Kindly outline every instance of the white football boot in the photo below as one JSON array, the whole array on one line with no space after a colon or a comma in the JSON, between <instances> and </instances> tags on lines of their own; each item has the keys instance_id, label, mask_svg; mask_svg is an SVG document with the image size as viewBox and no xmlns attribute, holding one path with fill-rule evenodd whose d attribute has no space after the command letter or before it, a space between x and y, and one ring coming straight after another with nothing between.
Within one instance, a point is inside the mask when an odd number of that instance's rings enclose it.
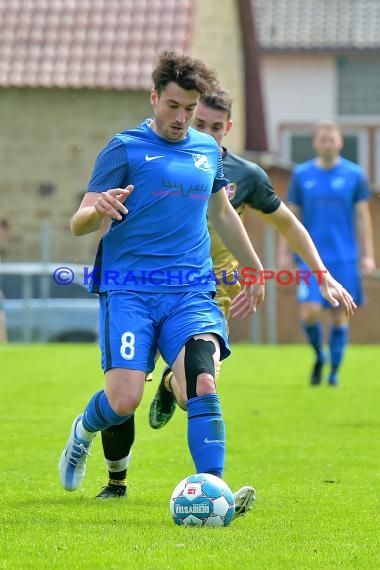
<instances>
[{"instance_id":1,"label":"white football boot","mask_svg":"<svg viewBox=\"0 0 380 570\"><path fill-rule=\"evenodd\" d=\"M254 488L250 486L244 486L233 494L235 502L235 512L232 520L243 517L252 510L254 502L256 498L256 492Z\"/></svg>"},{"instance_id":2,"label":"white football boot","mask_svg":"<svg viewBox=\"0 0 380 570\"><path fill-rule=\"evenodd\" d=\"M89 449L92 443L93 442L86 442L78 438L76 434L76 427L78 423L82 418L80 414L73 422L69 439L67 444L61 456L59 464L59 470L60 480L64 488L68 491L74 491L78 489L82 483L85 474L87 457L90 456Z\"/></svg>"}]
</instances>

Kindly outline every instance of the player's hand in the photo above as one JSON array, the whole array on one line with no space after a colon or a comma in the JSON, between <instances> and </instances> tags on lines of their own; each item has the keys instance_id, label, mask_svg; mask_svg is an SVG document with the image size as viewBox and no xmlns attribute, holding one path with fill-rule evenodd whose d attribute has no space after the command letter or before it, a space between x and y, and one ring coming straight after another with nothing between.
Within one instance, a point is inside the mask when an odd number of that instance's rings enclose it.
<instances>
[{"instance_id":1,"label":"player's hand","mask_svg":"<svg viewBox=\"0 0 380 570\"><path fill-rule=\"evenodd\" d=\"M327 272L322 277L322 282L320 286L320 289L323 296L334 308L343 307L347 316L352 315L357 307L352 297L348 291Z\"/></svg>"},{"instance_id":2,"label":"player's hand","mask_svg":"<svg viewBox=\"0 0 380 570\"><path fill-rule=\"evenodd\" d=\"M367 257L362 257L360 264L361 273L366 276L371 275L376 269L375 261L373 257L369 256L365 256Z\"/></svg>"},{"instance_id":3,"label":"player's hand","mask_svg":"<svg viewBox=\"0 0 380 570\"><path fill-rule=\"evenodd\" d=\"M129 185L125 188L121 188L111 189L105 192L102 192L94 206L96 211L104 218L114 218L118 220L122 220L124 215L128 214L128 210L124 204L124 202L128 196L132 193L134 189L133 185Z\"/></svg>"},{"instance_id":4,"label":"player's hand","mask_svg":"<svg viewBox=\"0 0 380 570\"><path fill-rule=\"evenodd\" d=\"M265 294L265 287L259 283L257 283L250 285L245 285L240 293L233 299L231 307L231 316L243 319L256 312L257 308L261 305L264 300Z\"/></svg>"}]
</instances>

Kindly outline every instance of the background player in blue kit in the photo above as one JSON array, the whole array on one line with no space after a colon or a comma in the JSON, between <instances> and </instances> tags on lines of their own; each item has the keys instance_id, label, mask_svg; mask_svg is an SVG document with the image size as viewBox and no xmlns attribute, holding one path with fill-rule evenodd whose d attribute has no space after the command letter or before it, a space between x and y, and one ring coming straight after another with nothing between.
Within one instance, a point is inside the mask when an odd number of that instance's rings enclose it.
<instances>
[{"instance_id":1,"label":"background player in blue kit","mask_svg":"<svg viewBox=\"0 0 380 570\"><path fill-rule=\"evenodd\" d=\"M272 223L300 254L316 269L323 269L324 266L309 236L304 227L280 199L274 190L267 174L257 165L229 151L222 145L224 137L232 126L231 113L232 99L227 91L219 87L213 94L202 97L198 105L192 124L195 128L212 136L222 148L223 166L229 182L226 188L230 202L242 219L247 208L251 207L266 221ZM109 473L109 481L97 497L103 499L122 497L126 495L126 467L134 435L132 422L128 420L123 424L101 433L106 463ZM234 273L239 265L236 258L223 243L210 222L209 229L211 237L211 253L214 271L219 280L217 284L217 302L228 320L232 300L240 291L239 282L234 284ZM174 413L176 402L173 392L176 388L172 371L167 367L164 371L163 376L151 406L149 422L152 427L156 429L166 424ZM322 290L325 296L333 303L336 296L340 297L339 286L327 272L323 277ZM246 496L235 495L237 509L243 513L248 511L251 506ZM224 280L230 285L223 284L222 272L228 277ZM182 407L186 407L184 402L180 402Z\"/></svg>"},{"instance_id":2,"label":"background player in blue kit","mask_svg":"<svg viewBox=\"0 0 380 570\"><path fill-rule=\"evenodd\" d=\"M189 127L200 97L215 89L216 75L199 60L165 51L152 75L154 87L150 93L155 119L145 121L136 128L116 135L99 155L85 196L71 223L73 234L82 235L98 230L104 218L113 218L112 225L100 242L95 260L91 290L100 294L100 341L106 388L94 394L83 413L74 420L69 439L59 462L60 481L66 490L73 491L81 485L91 444L96 432L124 423L132 417L142 398L146 372L153 370L157 349L174 370L182 397L186 400L188 419L188 444L197 472L206 472L222 477L224 468L225 444L224 424L215 385L215 365L230 354L224 317L213 297L215 288L212 272L207 214L227 245L243 265L262 270L262 266L240 220L223 189L228 181L224 178L220 149L214 139ZM246 287L236 299L236 314L242 316L250 314L264 299L264 287L258 283ZM246 494L252 493L254 488L246 486Z\"/></svg>"},{"instance_id":3,"label":"background player in blue kit","mask_svg":"<svg viewBox=\"0 0 380 570\"><path fill-rule=\"evenodd\" d=\"M313 141L317 157L299 165L294 170L288 193L288 200L290 207L301 220L310 234L328 270L352 295L356 304L361 305L363 301L360 273L369 274L375 269L374 253L371 223L368 202L370 195L368 184L362 168L358 165L340 156L343 143L340 129L336 123L328 121L316 123ZM311 276L309 286L304 281L297 289L297 300L300 305L300 316L305 334L316 355L316 359L311 376L311 384L316 385L320 384L325 356L323 352L324 335L321 320L322 309L330 308L331 326L329 335L330 369L328 380L329 385L336 386L338 382L338 373L348 341L348 316L340 307L333 309L322 297L315 278ZM306 264L297 258L298 268L307 269ZM287 261L283 258L280 265L285 265Z\"/></svg>"}]
</instances>

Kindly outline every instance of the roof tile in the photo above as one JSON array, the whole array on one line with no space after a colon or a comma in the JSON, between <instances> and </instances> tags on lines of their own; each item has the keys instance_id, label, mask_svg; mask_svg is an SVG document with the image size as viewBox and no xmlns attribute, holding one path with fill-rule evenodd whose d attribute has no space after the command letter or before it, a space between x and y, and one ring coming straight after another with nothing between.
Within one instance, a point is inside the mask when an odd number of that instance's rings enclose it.
<instances>
[{"instance_id":1,"label":"roof tile","mask_svg":"<svg viewBox=\"0 0 380 570\"><path fill-rule=\"evenodd\" d=\"M251 0L254 4L256 23L259 43L264 50L271 50L376 50L380 49L380 0Z\"/></svg>"},{"instance_id":2,"label":"roof tile","mask_svg":"<svg viewBox=\"0 0 380 570\"><path fill-rule=\"evenodd\" d=\"M29 86L120 89L149 89L151 85L151 74L158 52L166 48L185 53L191 46L196 0L11 0L0 0L0 86Z\"/></svg>"}]
</instances>

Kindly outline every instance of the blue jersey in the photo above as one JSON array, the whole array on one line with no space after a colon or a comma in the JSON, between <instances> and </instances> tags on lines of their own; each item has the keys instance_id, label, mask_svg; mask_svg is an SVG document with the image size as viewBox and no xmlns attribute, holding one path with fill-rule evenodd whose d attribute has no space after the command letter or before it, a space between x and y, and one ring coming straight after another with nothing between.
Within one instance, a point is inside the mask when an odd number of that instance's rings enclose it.
<instances>
[{"instance_id":1,"label":"blue jersey","mask_svg":"<svg viewBox=\"0 0 380 570\"><path fill-rule=\"evenodd\" d=\"M114 188L122 188L132 183L134 190L126 202L128 213L121 221L113 220L109 231L105 234L100 242L94 265L91 292L101 292L113 290L125 290L155 292L215 291L210 252L210 241L207 225L207 206L210 195L225 186L228 180L224 178L220 148L213 138L190 128L186 137L182 141L171 142L158 136L149 126L149 121L144 121L138 128L117 134L98 156L88 188L89 192L102 192Z\"/></svg>"},{"instance_id":2,"label":"blue jersey","mask_svg":"<svg viewBox=\"0 0 380 570\"><path fill-rule=\"evenodd\" d=\"M315 159L302 163L295 168L288 192L288 202L297 205L300 209L301 220L311 236L324 262L342 263L350 261L356 261L358 257L358 249L355 226L355 206L357 202L369 199L370 192L362 167L340 156L338 164L330 169L324 169L318 166Z\"/></svg>"}]
</instances>

